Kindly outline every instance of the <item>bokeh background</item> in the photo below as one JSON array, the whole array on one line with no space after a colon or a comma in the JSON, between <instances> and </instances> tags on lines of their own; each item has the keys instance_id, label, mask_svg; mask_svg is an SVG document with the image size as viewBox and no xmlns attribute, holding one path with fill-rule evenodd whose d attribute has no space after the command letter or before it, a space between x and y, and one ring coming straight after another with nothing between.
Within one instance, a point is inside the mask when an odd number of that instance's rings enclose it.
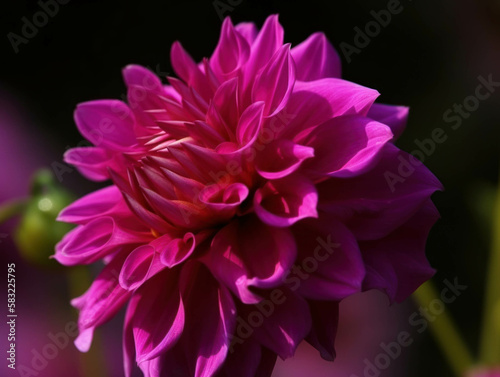
<instances>
[{"instance_id":1,"label":"bokeh background","mask_svg":"<svg viewBox=\"0 0 500 377\"><path fill-rule=\"evenodd\" d=\"M235 22L253 21L260 25L269 14L278 13L285 30L285 40L295 45L315 31L323 31L338 50L343 42L354 46L355 26L363 29L373 18L371 12L387 9L388 0L308 1L247 0L197 1L67 1L32 38L15 52L7 36L11 32L20 35L24 16L30 20L41 7L36 1L19 1L2 4L0 15L1 40L0 77L0 202L28 195L31 177L38 168L59 166L64 151L82 141L73 122L72 113L77 103L99 98L123 98L125 91L120 70L129 63L143 64L163 76L173 74L169 59L170 45L179 39L196 60L210 55L217 41L222 21L213 3L227 5L221 11ZM442 181L446 190L433 196L442 217L432 231L428 244L428 257L438 272L434 280L439 289L443 281L458 278L468 289L448 308L473 351L477 351L490 240L493 200L498 178L500 107L500 88L494 89L489 99L479 101L477 109L462 119L460 127L454 130L442 116L474 93L481 77L500 81L500 2L496 0L401 0L402 10L364 47L347 58L342 54L344 78L377 89L382 102L407 105L411 108L409 124L398 145L408 151L419 150L417 141L430 138L434 128L443 128L449 138L425 156L424 162ZM65 327L76 320L76 312L69 305L69 299L84 291L85 272L40 267L23 261L14 243L14 230L20 220L12 219L0 228L0 276L7 275L7 263L15 262L17 266L17 366L27 366L24 372L7 370L5 360L0 363L0 376L101 377L122 376L121 345L121 317L101 329L96 347L87 355L81 356L71 343L74 337ZM414 340L380 376L452 376L428 329L420 334L407 320L417 308L411 299L400 305L390 306L382 294L371 292L350 298L342 306L337 363L327 363L308 347L301 347L294 359L278 363L274 376L362 377L366 364L382 351L379 344L393 342L401 331L408 331ZM63 173L61 185L77 197L101 186L86 180L75 171ZM50 361L36 355L49 344L56 344L55 338L62 344ZM6 344L7 326L0 325L0 344ZM6 300L6 280L2 277L1 308Z\"/></svg>"}]
</instances>

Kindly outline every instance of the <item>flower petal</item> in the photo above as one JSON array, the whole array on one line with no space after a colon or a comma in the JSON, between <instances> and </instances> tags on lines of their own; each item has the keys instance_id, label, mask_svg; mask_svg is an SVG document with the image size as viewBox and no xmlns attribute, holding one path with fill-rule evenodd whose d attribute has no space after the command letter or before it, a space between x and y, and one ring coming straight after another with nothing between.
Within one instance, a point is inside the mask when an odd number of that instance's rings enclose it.
<instances>
[{"instance_id":1,"label":"flower petal","mask_svg":"<svg viewBox=\"0 0 500 377\"><path fill-rule=\"evenodd\" d=\"M379 94L377 91L348 81L334 78L327 78L308 82L297 81L286 107L283 111L287 114L287 124L281 133L283 138L288 138L298 143L317 126L338 116L355 114L366 116L370 108Z\"/></svg>"},{"instance_id":2,"label":"flower petal","mask_svg":"<svg viewBox=\"0 0 500 377\"><path fill-rule=\"evenodd\" d=\"M255 303L261 301L261 297L252 291L251 287L266 289L278 286L282 283L287 272L295 260L296 254L296 246L292 235L289 230L267 227L252 215L240 221L233 221L217 233L213 239L210 250L202 260L209 268L214 276L226 286L245 303Z\"/></svg>"},{"instance_id":3,"label":"flower petal","mask_svg":"<svg viewBox=\"0 0 500 377\"><path fill-rule=\"evenodd\" d=\"M317 217L317 210L318 196L314 185L307 179L298 175L293 175L277 180L269 181L255 192L254 199L254 210L258 217L265 223L272 226L281 227L287 227L302 219L309 217Z\"/></svg>"},{"instance_id":4,"label":"flower petal","mask_svg":"<svg viewBox=\"0 0 500 377\"><path fill-rule=\"evenodd\" d=\"M171 51L171 60L172 66L177 75L190 86L191 86L207 101L213 94L206 78L198 66L191 57L184 49L179 42L175 42L172 46Z\"/></svg>"},{"instance_id":5,"label":"flower petal","mask_svg":"<svg viewBox=\"0 0 500 377\"><path fill-rule=\"evenodd\" d=\"M124 289L132 291L137 289L139 287L146 281L161 271L166 266L160 263L159 256L156 252L154 247L149 245L142 245L132 251L125 261L119 277L120 284Z\"/></svg>"},{"instance_id":6,"label":"flower petal","mask_svg":"<svg viewBox=\"0 0 500 377\"><path fill-rule=\"evenodd\" d=\"M111 319L122 307L128 300L130 296L129 292L121 287L118 281L118 276L125 257L128 254L126 250L113 258L104 268L94 281L89 289L81 296L72 300L72 305L80 310L78 325L80 334L75 340L76 347L82 352L87 352L91 345L94 329Z\"/></svg>"},{"instance_id":7,"label":"flower petal","mask_svg":"<svg viewBox=\"0 0 500 377\"><path fill-rule=\"evenodd\" d=\"M180 285L182 299L185 304L186 324L182 345L184 353L193 377L212 377L221 366L226 358L229 349L230 337L234 330L236 318L236 310L230 293L223 285L219 285L206 268L197 262L189 262L182 270Z\"/></svg>"},{"instance_id":8,"label":"flower petal","mask_svg":"<svg viewBox=\"0 0 500 377\"><path fill-rule=\"evenodd\" d=\"M322 124L313 131L303 143L314 148L315 157L304 164L304 169L309 177L315 181L326 176L346 178L361 174L375 165L378 161L383 147L393 136L389 127L365 117L357 116L344 116L335 118Z\"/></svg>"},{"instance_id":9,"label":"flower petal","mask_svg":"<svg viewBox=\"0 0 500 377\"><path fill-rule=\"evenodd\" d=\"M163 93L163 86L160 79L152 72L148 69L139 65L129 65L124 68L122 72L125 82L128 87L132 85L142 87L148 90L158 93Z\"/></svg>"},{"instance_id":10,"label":"flower petal","mask_svg":"<svg viewBox=\"0 0 500 377\"><path fill-rule=\"evenodd\" d=\"M313 33L310 37L300 44L296 46L290 51L296 65L296 72L297 80L306 81L311 81L330 77L341 78L341 61L338 54L323 33Z\"/></svg>"},{"instance_id":11,"label":"flower petal","mask_svg":"<svg viewBox=\"0 0 500 377\"><path fill-rule=\"evenodd\" d=\"M295 225L293 229L298 247L298 256L296 266L287 276L286 281L292 290L296 290L302 296L308 299L319 300L333 300L338 301L350 295L361 291L365 270L362 258L357 241L349 230L329 214L320 213L320 217L316 219L308 219Z\"/></svg>"},{"instance_id":12,"label":"flower petal","mask_svg":"<svg viewBox=\"0 0 500 377\"><path fill-rule=\"evenodd\" d=\"M238 70L247 62L250 52L250 47L246 39L236 31L229 17L224 20L219 41L210 60L210 64L215 74L218 75L221 80L226 80L236 75Z\"/></svg>"},{"instance_id":13,"label":"flower petal","mask_svg":"<svg viewBox=\"0 0 500 377\"><path fill-rule=\"evenodd\" d=\"M107 187L93 192L75 201L61 211L57 218L58 221L79 224L85 224L98 217L106 216L128 210L128 208L123 208L122 205L125 204L121 193L116 186L109 186Z\"/></svg>"},{"instance_id":14,"label":"flower petal","mask_svg":"<svg viewBox=\"0 0 500 377\"><path fill-rule=\"evenodd\" d=\"M254 81L258 71L265 65L266 65L279 48L281 48L283 44L283 39L284 31L278 20L278 15L272 15L267 18L265 22L252 45L250 57L246 65L245 79L245 86Z\"/></svg>"},{"instance_id":15,"label":"flower petal","mask_svg":"<svg viewBox=\"0 0 500 377\"><path fill-rule=\"evenodd\" d=\"M367 116L379 122L387 125L390 127L395 139L399 138L403 132L405 128L407 121L409 111L409 107L401 106L387 105L375 103L370 109Z\"/></svg>"},{"instance_id":16,"label":"flower petal","mask_svg":"<svg viewBox=\"0 0 500 377\"><path fill-rule=\"evenodd\" d=\"M84 225L80 225L65 235L61 241L56 246L56 253L53 257L60 263L69 266L80 264L90 264L117 250L120 246L142 242L146 239L142 234L122 230L116 223L114 219L108 216L104 216L95 219Z\"/></svg>"},{"instance_id":17,"label":"flower petal","mask_svg":"<svg viewBox=\"0 0 500 377\"><path fill-rule=\"evenodd\" d=\"M386 144L379 164L368 172L357 177L346 179L330 179L317 186L321 200L319 206L321 210L329 212L348 226L358 240L372 240L381 238L386 236L410 218L426 201L435 191L442 190L442 185L432 173L420 162L414 165L414 158L391 144Z\"/></svg>"},{"instance_id":18,"label":"flower petal","mask_svg":"<svg viewBox=\"0 0 500 377\"><path fill-rule=\"evenodd\" d=\"M270 377L273 369L276 358L275 354L261 346L255 339L250 338L248 339L238 339L238 344L231 348L230 352L227 357L223 366L217 375L217 377L231 377L235 376L242 377ZM272 363L271 367L268 366Z\"/></svg>"},{"instance_id":19,"label":"flower petal","mask_svg":"<svg viewBox=\"0 0 500 377\"><path fill-rule=\"evenodd\" d=\"M266 313L266 317L260 326L254 326L252 336L264 346L279 355L283 360L293 356L297 347L310 331L312 325L310 312L307 302L301 297L285 287L274 289L274 297L280 297L279 304L275 304L272 311ZM258 314L263 315L260 309L256 306L247 305L241 315L242 320L249 326L254 322L253 318Z\"/></svg>"},{"instance_id":20,"label":"flower petal","mask_svg":"<svg viewBox=\"0 0 500 377\"><path fill-rule=\"evenodd\" d=\"M135 120L132 112L126 104L120 101L114 100L99 100L82 103L78 105L74 115L76 124L80 132L84 137L95 145L117 151L127 151L133 146L137 144L137 140L134 131Z\"/></svg>"},{"instance_id":21,"label":"flower petal","mask_svg":"<svg viewBox=\"0 0 500 377\"><path fill-rule=\"evenodd\" d=\"M141 309L135 312L131 320L132 331L134 336L137 358L138 363L155 358L172 348L178 340L183 332L185 319L184 305L179 293L178 280L178 272L170 270L165 270L160 273L148 281L139 289L135 292L132 300L137 300L137 306Z\"/></svg>"},{"instance_id":22,"label":"flower petal","mask_svg":"<svg viewBox=\"0 0 500 377\"><path fill-rule=\"evenodd\" d=\"M429 199L426 204L406 223L383 239L361 242L360 247L366 264L367 274L363 286L363 290L375 289L384 290L392 301L400 302L404 300L422 284L433 276L435 271L430 265L425 255L425 246L428 234L432 226L439 217L437 210Z\"/></svg>"},{"instance_id":23,"label":"flower petal","mask_svg":"<svg viewBox=\"0 0 500 377\"><path fill-rule=\"evenodd\" d=\"M306 339L311 345L319 351L322 358L328 361L334 361L336 355L334 343L337 331L339 314L339 303L334 301L314 301L310 300L308 301L312 317L312 329Z\"/></svg>"},{"instance_id":24,"label":"flower petal","mask_svg":"<svg viewBox=\"0 0 500 377\"><path fill-rule=\"evenodd\" d=\"M64 161L76 167L81 174L90 180L99 181L103 181L109 179L108 167L112 166L116 168L118 167L114 160L116 156L110 150L98 147L78 147L76 148L72 148L65 152L64 157Z\"/></svg>"},{"instance_id":25,"label":"flower petal","mask_svg":"<svg viewBox=\"0 0 500 377\"><path fill-rule=\"evenodd\" d=\"M279 139L271 142L265 146L264 150L259 153L256 159L256 170L259 174L261 176L268 179L275 179L282 178L296 171L300 166L304 160L314 157L314 149L309 147L293 143L292 141L284 139Z\"/></svg>"},{"instance_id":26,"label":"flower petal","mask_svg":"<svg viewBox=\"0 0 500 377\"><path fill-rule=\"evenodd\" d=\"M295 82L295 68L293 60L290 53L290 45L286 44L278 50L268 63L258 75L252 88L252 102L262 101L265 103L264 114L269 117L275 115L284 108L292 92Z\"/></svg>"}]
</instances>

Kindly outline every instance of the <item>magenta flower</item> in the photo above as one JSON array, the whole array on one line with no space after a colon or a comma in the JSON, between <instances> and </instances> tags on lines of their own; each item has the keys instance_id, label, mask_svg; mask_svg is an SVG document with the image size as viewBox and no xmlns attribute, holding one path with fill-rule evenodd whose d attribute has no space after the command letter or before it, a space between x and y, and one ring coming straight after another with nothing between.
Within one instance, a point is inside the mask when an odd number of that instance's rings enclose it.
<instances>
[{"instance_id":1,"label":"magenta flower","mask_svg":"<svg viewBox=\"0 0 500 377\"><path fill-rule=\"evenodd\" d=\"M317 348L325 359L333 360L339 300L366 289L383 289L392 300L402 301L434 273L423 252L427 235L438 214L429 197L441 184L426 168L393 145L394 139L402 133L408 108L374 104L379 92L341 79L340 58L321 32L293 48L283 42L283 31L276 16L270 16L259 32L251 22L233 26L229 18L224 21L219 42L212 56L197 64L176 41L171 48L171 61L178 78L169 77L167 86L145 68L130 65L123 71L128 90L128 104L110 99L79 104L74 115L79 131L95 146L71 149L64 157L88 178L99 181L111 179L112 185L78 200L60 214L59 220L79 224L57 245L55 258L64 265L88 264L103 259L107 264L88 291L71 303L80 310L80 334L75 343L82 352L89 349L94 329L111 318L128 302L124 330L125 374L130 375L135 360L146 376L270 376L277 356L284 359L293 355L298 344L304 339ZM386 172L397 172L402 160L412 162L412 174L389 180Z\"/></svg>"}]
</instances>

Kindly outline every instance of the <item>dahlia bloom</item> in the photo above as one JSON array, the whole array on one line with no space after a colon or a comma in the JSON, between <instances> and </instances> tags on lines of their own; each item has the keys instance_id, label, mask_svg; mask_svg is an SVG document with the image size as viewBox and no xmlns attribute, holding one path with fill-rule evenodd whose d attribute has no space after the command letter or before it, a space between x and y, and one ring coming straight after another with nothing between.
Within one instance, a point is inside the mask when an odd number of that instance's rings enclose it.
<instances>
[{"instance_id":1,"label":"dahlia bloom","mask_svg":"<svg viewBox=\"0 0 500 377\"><path fill-rule=\"evenodd\" d=\"M171 61L178 78L169 77L167 86L147 69L133 65L122 71L128 90L128 104L111 99L80 103L75 112L76 127L95 146L70 149L64 158L77 167L84 176L97 181L112 180L110 186L79 199L60 213L60 221L78 224L56 247L55 259L68 266L105 260L105 267L86 293L71 303L80 310L79 335L74 344L82 351L89 350L94 329L110 319L128 302L123 335L125 372L129 376L136 362L146 376L270 376L277 357L291 357L303 339L318 349L322 357L333 361L339 301L363 290L381 289L394 301L402 301L434 273L426 259L424 249L427 233L439 215L429 197L441 184L421 163L394 186L389 184L385 172L397 172L402 159L411 158L392 144L404 127L408 111L405 107L374 104L379 92L341 79L340 58L321 32L294 47L283 43L283 30L276 16L269 17L259 32L253 23L232 24L229 18L224 21L219 42L212 56L197 64L176 41L171 48Z\"/></svg>"}]
</instances>

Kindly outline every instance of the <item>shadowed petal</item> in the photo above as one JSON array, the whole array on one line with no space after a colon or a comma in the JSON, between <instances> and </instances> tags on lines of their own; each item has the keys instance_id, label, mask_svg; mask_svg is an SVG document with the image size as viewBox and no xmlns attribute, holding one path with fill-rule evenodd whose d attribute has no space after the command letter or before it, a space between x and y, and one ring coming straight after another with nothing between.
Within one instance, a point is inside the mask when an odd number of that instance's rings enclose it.
<instances>
[{"instance_id":1,"label":"shadowed petal","mask_svg":"<svg viewBox=\"0 0 500 377\"><path fill-rule=\"evenodd\" d=\"M366 264L367 274L363 286L363 290L375 289L384 290L392 301L400 302L404 300L422 284L433 276L435 271L430 265L425 255L425 246L428 234L432 226L439 217L437 210L429 199L424 206L407 222L395 231L381 240L360 242L360 247Z\"/></svg>"},{"instance_id":2,"label":"shadowed petal","mask_svg":"<svg viewBox=\"0 0 500 377\"><path fill-rule=\"evenodd\" d=\"M281 139L273 141L265 146L264 150L259 153L256 159L256 171L263 177L269 179L275 179L282 178L296 171L304 160L314 157L314 150L313 148L297 144L285 139Z\"/></svg>"},{"instance_id":3,"label":"shadowed petal","mask_svg":"<svg viewBox=\"0 0 500 377\"><path fill-rule=\"evenodd\" d=\"M278 286L282 283L286 273L296 259L296 246L292 235L289 230L269 227L259 222L255 217L251 216L242 221L233 221L217 233L213 239L210 249L203 260L217 279L222 282L245 303L255 303L261 301L261 297L252 291L251 286L266 289Z\"/></svg>"},{"instance_id":4,"label":"shadowed petal","mask_svg":"<svg viewBox=\"0 0 500 377\"><path fill-rule=\"evenodd\" d=\"M394 139L398 139L404 131L406 125L409 112L409 108L404 106L385 105L376 103L370 109L367 116L381 123L388 125L394 135Z\"/></svg>"},{"instance_id":5,"label":"shadowed petal","mask_svg":"<svg viewBox=\"0 0 500 377\"><path fill-rule=\"evenodd\" d=\"M306 336L310 332L312 324L308 305L306 301L285 287L275 289L275 297L279 296L279 304L273 305L273 309L266 313L266 317L260 326L254 326L253 331L253 336L258 342L285 360L293 355L298 345ZM246 305L244 309L241 313L241 317L247 324L254 323L252 317L258 313L263 316L262 311L254 305Z\"/></svg>"},{"instance_id":6,"label":"shadowed petal","mask_svg":"<svg viewBox=\"0 0 500 377\"><path fill-rule=\"evenodd\" d=\"M311 345L319 351L322 358L328 361L334 361L336 355L334 341L336 336L339 316L339 303L334 301L312 301L308 301L311 312L312 320L312 329L306 339Z\"/></svg>"},{"instance_id":7,"label":"shadowed petal","mask_svg":"<svg viewBox=\"0 0 500 377\"><path fill-rule=\"evenodd\" d=\"M349 230L329 214L320 213L320 217L316 219L308 219L293 226L298 249L298 256L296 266L287 277L286 281L290 287L298 292L304 297L315 300L333 300L338 301L350 295L361 291L363 280L365 276L365 269L357 241Z\"/></svg>"},{"instance_id":8,"label":"shadowed petal","mask_svg":"<svg viewBox=\"0 0 500 377\"><path fill-rule=\"evenodd\" d=\"M401 151L391 144L386 144L379 164L370 171L360 176L349 179L330 179L317 186L321 199L319 208L334 215L345 224L359 240L372 240L384 237L408 220L425 202L434 192L444 189L435 176L420 162L415 166L413 157ZM399 176L401 172L405 176Z\"/></svg>"},{"instance_id":9,"label":"shadowed petal","mask_svg":"<svg viewBox=\"0 0 500 377\"><path fill-rule=\"evenodd\" d=\"M265 223L272 226L281 227L287 227L302 219L309 217L317 217L317 210L318 196L315 187L307 178L295 175L276 180L269 181L255 192L254 199L254 210L258 217Z\"/></svg>"}]
</instances>

